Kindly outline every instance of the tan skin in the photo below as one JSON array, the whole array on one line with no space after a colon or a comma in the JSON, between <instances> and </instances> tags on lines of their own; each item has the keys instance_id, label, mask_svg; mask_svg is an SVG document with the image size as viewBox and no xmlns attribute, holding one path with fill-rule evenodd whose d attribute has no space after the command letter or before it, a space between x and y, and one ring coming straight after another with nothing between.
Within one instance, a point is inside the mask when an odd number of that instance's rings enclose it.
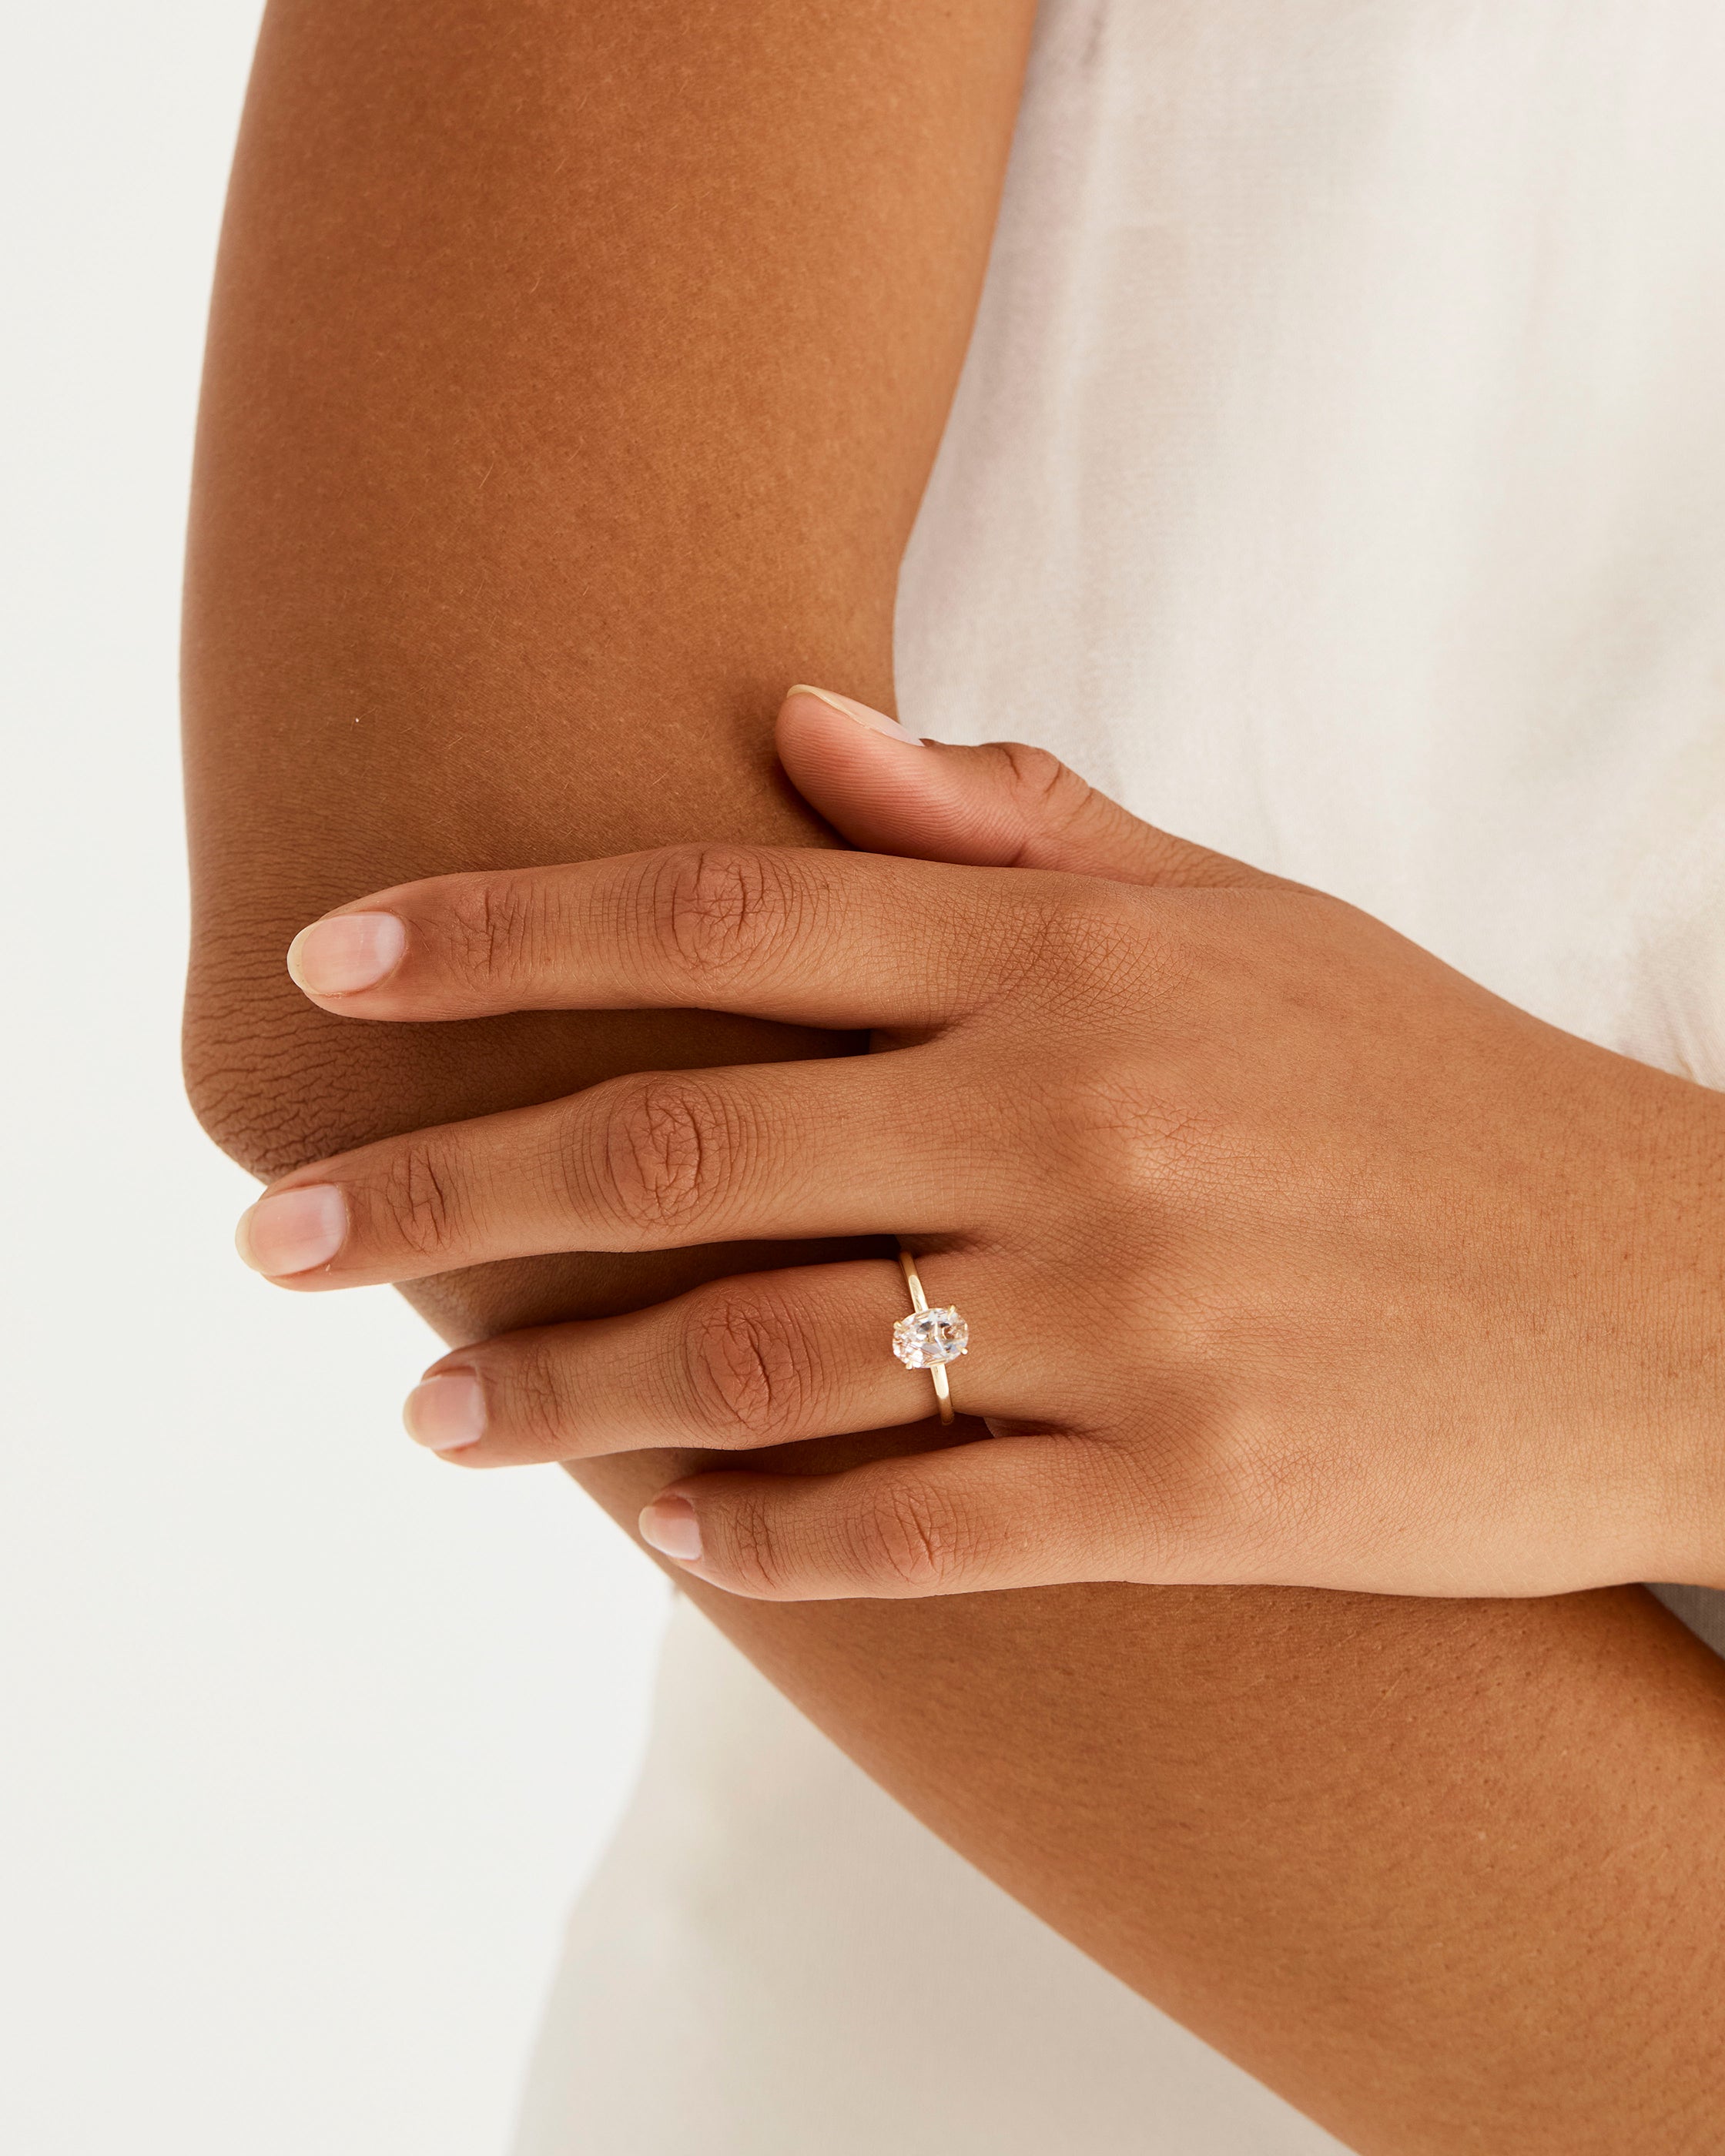
<instances>
[{"instance_id":1,"label":"tan skin","mask_svg":"<svg viewBox=\"0 0 1725 2156\"><path fill-rule=\"evenodd\" d=\"M701 840L830 844L775 767L770 721L787 682L813 678L890 705L893 578L963 352L1012 121L1029 10L890 0L845 8L334 5L300 0L268 18L223 243L194 506L187 654L196 907L187 1061L194 1101L220 1142L265 1176L397 1132L557 1097L608 1074L843 1052L855 1041L697 1014L542 1013L434 1026L361 1025L315 1009L282 970L289 938L326 911L399 882ZM906 1601L749 1601L695 1585L704 1607L787 1693L902 1801L1049 1922L1362 2152L1710 2150L1725 2107L1725 1997L1716 1943L1725 1898L1725 1671L1638 1589L1519 1602L1427 1602L1297 1589L1091 1586ZM413 1287L448 1340L649 1304L701 1279L880 1248L725 1246L678 1252L514 1260ZM625 1521L693 1458L644 1453L582 1465L579 1479ZM926 1444L916 1426L817 1452L815 1465Z\"/></svg>"},{"instance_id":2,"label":"tan skin","mask_svg":"<svg viewBox=\"0 0 1725 2156\"><path fill-rule=\"evenodd\" d=\"M1630 1579L1725 1578L1725 1099L1517 1012L1356 909L1153 829L1034 749L893 743L824 693L796 691L778 722L783 760L841 830L890 835L898 854L703 845L538 870L441 877L368 896L302 931L288 955L295 983L331 1010L373 1022L444 1021L524 1009L702 1006L870 1029L871 1055L629 1076L554 1102L387 1139L279 1180L241 1223L242 1254L282 1285L319 1292L562 1250L680 1249L746 1235L909 1235L933 1304L958 1306L980 1353L953 1375L989 1438L814 1476L706 1471L662 1495L641 1522L647 1539L716 1586L778 1599L967 1592L1091 1580L1310 1585L1431 1595L1553 1593ZM409 1430L472 1466L588 1458L675 1442L742 1451L926 1419L929 1385L883 1353L907 1285L892 1262L863 1260L732 1276L633 1315L513 1332L444 1358L408 1402Z\"/></svg>"}]
</instances>

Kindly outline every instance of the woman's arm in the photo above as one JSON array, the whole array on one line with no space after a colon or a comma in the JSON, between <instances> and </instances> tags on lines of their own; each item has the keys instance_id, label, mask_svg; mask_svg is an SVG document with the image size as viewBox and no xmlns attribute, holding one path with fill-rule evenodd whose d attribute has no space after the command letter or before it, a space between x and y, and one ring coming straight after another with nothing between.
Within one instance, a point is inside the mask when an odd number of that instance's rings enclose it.
<instances>
[{"instance_id":1,"label":"woman's arm","mask_svg":"<svg viewBox=\"0 0 1725 2156\"><path fill-rule=\"evenodd\" d=\"M294 3L267 19L222 254L193 520L187 658L197 911L187 1070L206 1123L249 1166L270 1173L382 1133L555 1095L611 1071L829 1051L843 1044L711 1017L536 1016L439 1029L369 1028L319 1014L281 971L289 937L331 905L408 877L709 837L821 840L774 774L768 721L784 685L809 677L886 699L896 569L963 355L1011 125L1029 5L757 0L748 7ZM775 1681L921 1815L1049 1920L1363 2151L1708 2149L1724 2110L1725 1994L1713 1962L1725 1889L1725 1671L1637 1591L1522 1604L1421 1604L1302 1593L1086 1589L916 1604L708 1605ZM540 1261L444 1280L422 1301L448 1337L639 1302L762 1256L732 1249L658 1259ZM677 1464L649 1455L583 1475L628 1518Z\"/></svg>"}]
</instances>

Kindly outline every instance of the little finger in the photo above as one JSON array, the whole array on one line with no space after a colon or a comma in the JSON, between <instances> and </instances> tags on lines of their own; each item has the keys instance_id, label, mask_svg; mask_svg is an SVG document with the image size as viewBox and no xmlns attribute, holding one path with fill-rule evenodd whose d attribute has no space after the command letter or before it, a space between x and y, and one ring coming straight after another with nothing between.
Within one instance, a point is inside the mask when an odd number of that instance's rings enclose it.
<instances>
[{"instance_id":1,"label":"little finger","mask_svg":"<svg viewBox=\"0 0 1725 2156\"><path fill-rule=\"evenodd\" d=\"M1120 1451L1082 1436L1034 1435L995 1438L926 1455L880 1460L833 1475L807 1476L715 1471L683 1479L663 1492L639 1517L643 1539L701 1580L742 1597L776 1601L845 1599L909 1599L1076 1582L1157 1578L1162 1537L1125 1487Z\"/></svg>"}]
</instances>

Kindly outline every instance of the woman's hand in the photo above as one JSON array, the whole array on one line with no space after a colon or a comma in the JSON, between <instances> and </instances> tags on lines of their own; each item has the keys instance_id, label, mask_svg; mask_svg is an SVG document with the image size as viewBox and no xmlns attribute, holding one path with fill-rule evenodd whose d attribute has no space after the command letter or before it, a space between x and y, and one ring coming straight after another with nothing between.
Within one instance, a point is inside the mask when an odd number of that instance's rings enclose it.
<instances>
[{"instance_id":1,"label":"woman's hand","mask_svg":"<svg viewBox=\"0 0 1725 2156\"><path fill-rule=\"evenodd\" d=\"M780 720L781 754L798 786L865 855L709 846L520 872L440 878L359 900L295 940L295 978L323 1007L379 1021L462 1019L521 1009L703 1007L874 1034L868 1057L624 1077L556 1103L387 1140L283 1178L241 1225L248 1261L298 1288L397 1281L550 1250L644 1250L739 1239L899 1234L916 1252L931 1301L964 1314L971 1352L950 1367L955 1405L990 1435L824 1476L711 1472L682 1480L643 1515L648 1540L716 1586L773 1599L925 1594L1080 1580L1283 1584L1438 1594L1543 1594L1637 1577L1725 1577L1725 1109L1717 1096L1569 1037L1502 1002L1357 910L1149 829L1038 752L925 747L869 714L794 694ZM503 1465L669 1445L740 1450L919 1420L934 1408L929 1377L893 1359L891 1328L909 1307L898 1265L886 1258L721 1281L634 1315L502 1336L444 1357L408 1404L414 1435L472 1465Z\"/></svg>"}]
</instances>

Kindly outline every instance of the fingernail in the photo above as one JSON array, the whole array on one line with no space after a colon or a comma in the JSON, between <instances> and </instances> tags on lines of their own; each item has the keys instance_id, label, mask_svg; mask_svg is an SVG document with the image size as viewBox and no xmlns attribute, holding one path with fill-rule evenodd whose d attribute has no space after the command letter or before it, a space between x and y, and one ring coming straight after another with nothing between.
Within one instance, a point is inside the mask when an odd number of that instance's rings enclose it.
<instances>
[{"instance_id":1,"label":"fingernail","mask_svg":"<svg viewBox=\"0 0 1725 2156\"><path fill-rule=\"evenodd\" d=\"M341 1189L331 1185L314 1184L295 1188L262 1198L242 1216L236 1231L236 1246L244 1261L254 1270L273 1277L293 1275L328 1263L341 1249L347 1232L347 1205Z\"/></svg>"},{"instance_id":2,"label":"fingernail","mask_svg":"<svg viewBox=\"0 0 1725 2156\"><path fill-rule=\"evenodd\" d=\"M805 695L815 698L862 726L895 740L911 745L924 745L923 739L888 716L858 701L826 690L804 684L793 685L787 696Z\"/></svg>"},{"instance_id":3,"label":"fingernail","mask_svg":"<svg viewBox=\"0 0 1725 2156\"><path fill-rule=\"evenodd\" d=\"M315 996L335 996L364 990L382 982L399 963L406 947L407 931L402 919L388 912L362 912L326 918L304 928L292 941L287 956L287 968L293 980L304 991Z\"/></svg>"},{"instance_id":4,"label":"fingernail","mask_svg":"<svg viewBox=\"0 0 1725 2156\"><path fill-rule=\"evenodd\" d=\"M658 1552L680 1562L697 1561L701 1553L701 1537L698 1519L691 1502L681 1496L670 1495L660 1497L642 1511L638 1522L641 1538Z\"/></svg>"},{"instance_id":5,"label":"fingernail","mask_svg":"<svg viewBox=\"0 0 1725 2156\"><path fill-rule=\"evenodd\" d=\"M475 1373L459 1369L423 1380L408 1397L403 1408L403 1421L408 1434L417 1443L437 1453L449 1453L475 1444L485 1434L485 1409L483 1389Z\"/></svg>"}]
</instances>

